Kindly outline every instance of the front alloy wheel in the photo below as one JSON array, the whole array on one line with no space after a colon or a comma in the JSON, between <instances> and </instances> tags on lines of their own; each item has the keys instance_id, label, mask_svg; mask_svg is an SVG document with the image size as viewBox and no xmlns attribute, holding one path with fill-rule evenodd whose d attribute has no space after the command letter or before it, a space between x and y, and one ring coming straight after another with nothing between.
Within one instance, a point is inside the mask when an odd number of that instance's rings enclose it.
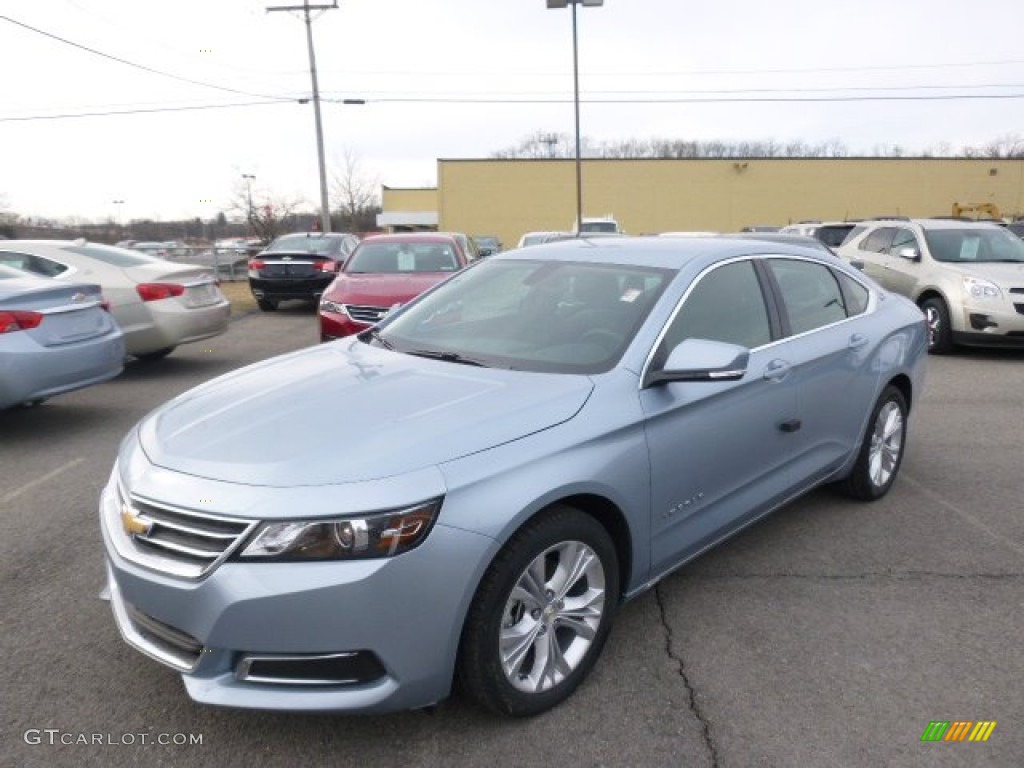
<instances>
[{"instance_id":1,"label":"front alloy wheel","mask_svg":"<svg viewBox=\"0 0 1024 768\"><path fill-rule=\"evenodd\" d=\"M569 696L593 666L607 636L618 599L618 567L613 544L605 529L593 518L571 507L555 507L525 525L498 555L482 581L467 618L460 654L460 679L469 695L489 709L514 716L534 715L551 708Z\"/></svg>"}]
</instances>

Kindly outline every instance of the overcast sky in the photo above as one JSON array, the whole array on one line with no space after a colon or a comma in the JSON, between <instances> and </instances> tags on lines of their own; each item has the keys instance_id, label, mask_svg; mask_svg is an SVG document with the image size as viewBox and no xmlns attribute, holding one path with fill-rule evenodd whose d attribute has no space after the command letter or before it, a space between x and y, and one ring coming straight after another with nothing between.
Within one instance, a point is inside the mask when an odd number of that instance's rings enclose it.
<instances>
[{"instance_id":1,"label":"overcast sky","mask_svg":"<svg viewBox=\"0 0 1024 768\"><path fill-rule=\"evenodd\" d=\"M254 193L319 201L313 107L296 101L311 96L305 28L300 15L266 11L267 4L250 0L0 0L0 62L4 78L0 111L0 207L22 215L103 219L210 217L231 205L247 173L255 176ZM1021 0L991 0L978 6L949 0L862 0L856 3L744 0L606 0L603 8L578 8L583 135L596 142L636 138L840 141L856 156L893 143L914 151L984 144L1000 137L1024 135L1024 44ZM313 22L328 168L338 171L347 152L356 156L364 176L393 187L434 186L437 158L484 158L538 131L573 132L571 11L546 9L544 0L342 0ZM366 105L342 105L345 98L366 99ZM52 116L122 112L85 117Z\"/></svg>"}]
</instances>

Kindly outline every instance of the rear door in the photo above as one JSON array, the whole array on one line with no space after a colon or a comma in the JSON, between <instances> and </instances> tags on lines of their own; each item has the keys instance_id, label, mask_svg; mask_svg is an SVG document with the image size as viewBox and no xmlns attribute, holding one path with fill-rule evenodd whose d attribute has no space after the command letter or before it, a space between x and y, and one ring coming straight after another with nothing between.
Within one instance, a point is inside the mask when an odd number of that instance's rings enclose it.
<instances>
[{"instance_id":1,"label":"rear door","mask_svg":"<svg viewBox=\"0 0 1024 768\"><path fill-rule=\"evenodd\" d=\"M843 272L816 261L794 257L771 257L763 260L779 295L784 331L788 338L787 355L792 365L792 378L797 400L798 422L794 436L798 454L794 467L797 476L807 485L813 484L838 468L858 441L878 386L879 373L871 363L871 356L881 342L879 326L871 321L875 300L867 287Z\"/></svg>"}]
</instances>

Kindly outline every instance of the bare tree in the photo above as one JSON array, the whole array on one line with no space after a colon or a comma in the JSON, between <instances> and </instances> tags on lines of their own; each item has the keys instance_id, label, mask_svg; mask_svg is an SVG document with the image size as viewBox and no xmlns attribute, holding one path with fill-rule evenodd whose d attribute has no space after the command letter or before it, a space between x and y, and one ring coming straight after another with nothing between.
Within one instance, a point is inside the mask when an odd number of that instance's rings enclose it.
<instances>
[{"instance_id":1,"label":"bare tree","mask_svg":"<svg viewBox=\"0 0 1024 768\"><path fill-rule=\"evenodd\" d=\"M294 229L297 210L306 203L300 198L288 198L275 196L262 189L254 189L251 193L243 181L238 181L227 210L241 215L246 221L253 236L264 242L269 242L278 236Z\"/></svg>"},{"instance_id":2,"label":"bare tree","mask_svg":"<svg viewBox=\"0 0 1024 768\"><path fill-rule=\"evenodd\" d=\"M381 184L379 177L369 177L363 173L359 157L351 147L345 149L340 168L332 172L331 196L333 201L333 208L338 218L339 228L346 231L364 231L373 228L375 221L373 217L380 209L380 199L378 194Z\"/></svg>"}]
</instances>

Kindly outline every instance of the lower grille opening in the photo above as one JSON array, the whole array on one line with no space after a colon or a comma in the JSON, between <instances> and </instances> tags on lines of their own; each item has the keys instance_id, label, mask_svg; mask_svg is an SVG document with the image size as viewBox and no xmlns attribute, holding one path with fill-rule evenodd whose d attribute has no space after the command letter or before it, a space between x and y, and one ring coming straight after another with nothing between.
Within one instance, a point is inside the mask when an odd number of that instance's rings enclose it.
<instances>
[{"instance_id":1,"label":"lower grille opening","mask_svg":"<svg viewBox=\"0 0 1024 768\"><path fill-rule=\"evenodd\" d=\"M193 637L142 612L130 604L126 604L126 611L129 619L138 635L149 643L177 659L185 666L195 666L203 649L203 644Z\"/></svg>"},{"instance_id":2,"label":"lower grille opening","mask_svg":"<svg viewBox=\"0 0 1024 768\"><path fill-rule=\"evenodd\" d=\"M286 685L356 685L372 682L385 676L385 669L374 653L367 651L356 651L328 654L292 655L262 655L244 654L236 666L236 678L242 681Z\"/></svg>"}]
</instances>

